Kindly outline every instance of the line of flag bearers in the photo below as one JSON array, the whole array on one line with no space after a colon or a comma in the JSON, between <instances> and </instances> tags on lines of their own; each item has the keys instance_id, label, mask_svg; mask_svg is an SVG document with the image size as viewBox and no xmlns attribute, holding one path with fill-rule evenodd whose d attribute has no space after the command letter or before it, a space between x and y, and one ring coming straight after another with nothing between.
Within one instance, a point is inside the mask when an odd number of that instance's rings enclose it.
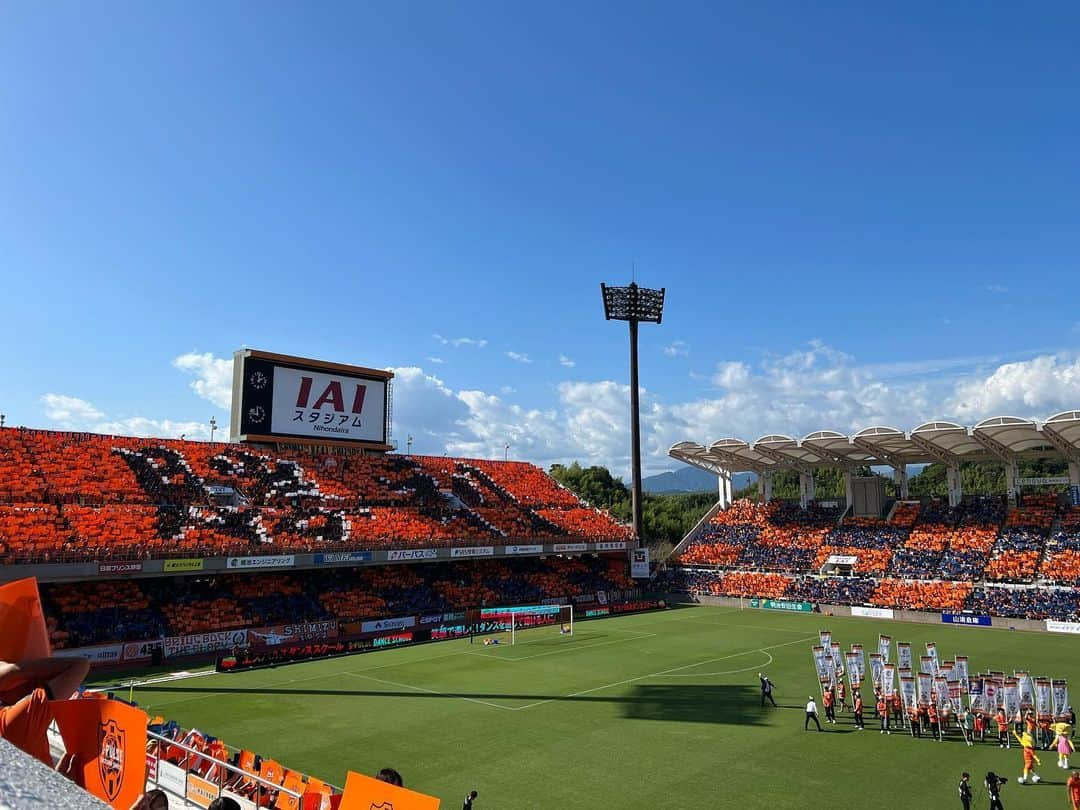
<instances>
[{"instance_id":1,"label":"line of flag bearers","mask_svg":"<svg viewBox=\"0 0 1080 810\"><path fill-rule=\"evenodd\" d=\"M1066 681L1034 678L1018 671L1012 678L998 672L967 678L967 657L959 656L953 661L938 662L936 644L927 644L927 656L919 656L920 671L912 671L911 644L899 643L899 667L889 663L891 638L881 635L877 653L870 656L872 679L867 680L861 645L852 645L852 652L842 653L827 631L820 632L820 643L812 649L821 690L826 724L838 724L838 714L848 711L849 697L852 722L857 730L865 730L863 683L873 687L873 703L870 708L878 722L879 733L885 735L906 729L914 739L928 738L941 742L954 735L968 746L997 743L1000 749L1011 749L1015 740L1023 758L1019 784L1036 784L1042 780L1036 770L1041 764L1037 750L1053 750L1058 754L1057 767L1068 770L1077 720L1068 700ZM1008 780L990 772L984 784L992 807L1001 807L1000 789ZM1072 810L1080 810L1080 773L1071 773L1066 786ZM964 810L970 806L971 789L966 772L960 782L959 793ZM810 697L804 729L812 719L817 725L816 702ZM894 674L901 674L899 690L895 687ZM962 695L968 694L970 705L965 709Z\"/></svg>"}]
</instances>

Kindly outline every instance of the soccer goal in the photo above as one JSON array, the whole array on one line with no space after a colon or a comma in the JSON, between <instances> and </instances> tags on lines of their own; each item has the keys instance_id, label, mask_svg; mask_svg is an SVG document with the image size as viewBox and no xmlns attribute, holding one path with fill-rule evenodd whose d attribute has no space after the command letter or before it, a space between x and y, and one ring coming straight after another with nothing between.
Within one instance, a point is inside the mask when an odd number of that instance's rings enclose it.
<instances>
[{"instance_id":1,"label":"soccer goal","mask_svg":"<svg viewBox=\"0 0 1080 810\"><path fill-rule=\"evenodd\" d=\"M574 633L574 611L572 605L540 605L508 608L485 609L481 611L480 625L483 629L481 634L485 636L485 642L517 644L519 632L536 628L548 628L562 636L572 637Z\"/></svg>"}]
</instances>

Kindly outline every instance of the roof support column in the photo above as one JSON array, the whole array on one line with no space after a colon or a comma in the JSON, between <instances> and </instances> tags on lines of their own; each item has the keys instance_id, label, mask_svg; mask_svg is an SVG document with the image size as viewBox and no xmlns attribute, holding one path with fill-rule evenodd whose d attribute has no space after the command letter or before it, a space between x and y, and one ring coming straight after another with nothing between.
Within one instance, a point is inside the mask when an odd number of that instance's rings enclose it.
<instances>
[{"instance_id":1,"label":"roof support column","mask_svg":"<svg viewBox=\"0 0 1080 810\"><path fill-rule=\"evenodd\" d=\"M946 480L948 491L948 501L951 508L957 507L961 502L963 497L962 480L959 464L950 464L946 466Z\"/></svg>"},{"instance_id":2,"label":"roof support column","mask_svg":"<svg viewBox=\"0 0 1080 810\"><path fill-rule=\"evenodd\" d=\"M1018 498L1018 488L1016 482L1019 477L1017 465L1015 461L1007 461L1004 465L1005 473L1007 502L1010 507L1016 507Z\"/></svg>"},{"instance_id":3,"label":"roof support column","mask_svg":"<svg viewBox=\"0 0 1080 810\"><path fill-rule=\"evenodd\" d=\"M733 500L732 485L732 477L730 471L726 470L721 470L718 475L718 486L719 502L722 509L725 509L731 506Z\"/></svg>"},{"instance_id":4,"label":"roof support column","mask_svg":"<svg viewBox=\"0 0 1080 810\"><path fill-rule=\"evenodd\" d=\"M802 508L806 509L815 496L815 484L812 472L800 472L799 476L800 484L800 503Z\"/></svg>"},{"instance_id":5,"label":"roof support column","mask_svg":"<svg viewBox=\"0 0 1080 810\"><path fill-rule=\"evenodd\" d=\"M771 502L773 495L773 474L771 471L762 473L758 477L758 490L760 499L762 503L767 504Z\"/></svg>"},{"instance_id":6,"label":"roof support column","mask_svg":"<svg viewBox=\"0 0 1080 810\"><path fill-rule=\"evenodd\" d=\"M1075 461L1069 461L1068 467L1068 471L1070 482L1070 486L1077 487L1075 486L1080 486L1080 464Z\"/></svg>"},{"instance_id":7,"label":"roof support column","mask_svg":"<svg viewBox=\"0 0 1080 810\"><path fill-rule=\"evenodd\" d=\"M896 489L898 499L907 499L909 494L908 487L908 478L906 465L900 465L893 468L893 478Z\"/></svg>"}]
</instances>

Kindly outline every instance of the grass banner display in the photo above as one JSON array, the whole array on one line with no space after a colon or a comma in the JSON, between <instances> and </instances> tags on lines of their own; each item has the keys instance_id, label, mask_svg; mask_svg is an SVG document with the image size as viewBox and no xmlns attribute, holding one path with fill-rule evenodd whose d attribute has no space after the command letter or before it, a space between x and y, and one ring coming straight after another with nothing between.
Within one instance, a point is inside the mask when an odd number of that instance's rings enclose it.
<instances>
[{"instance_id":1,"label":"grass banner display","mask_svg":"<svg viewBox=\"0 0 1080 810\"><path fill-rule=\"evenodd\" d=\"M26 578L0 586L0 627L4 628L0 636L0 660L15 662L48 657L51 653L51 647L35 578Z\"/></svg>"},{"instance_id":2,"label":"grass banner display","mask_svg":"<svg viewBox=\"0 0 1080 810\"><path fill-rule=\"evenodd\" d=\"M145 789L146 769L147 716L142 710L121 701L93 699L52 701L51 706L67 752L77 754L82 777L81 784L86 790L119 810L128 810Z\"/></svg>"},{"instance_id":3,"label":"grass banner display","mask_svg":"<svg viewBox=\"0 0 1080 810\"><path fill-rule=\"evenodd\" d=\"M346 783L339 810L438 810L440 803L439 799L392 785L382 781L350 771L347 775Z\"/></svg>"}]
</instances>

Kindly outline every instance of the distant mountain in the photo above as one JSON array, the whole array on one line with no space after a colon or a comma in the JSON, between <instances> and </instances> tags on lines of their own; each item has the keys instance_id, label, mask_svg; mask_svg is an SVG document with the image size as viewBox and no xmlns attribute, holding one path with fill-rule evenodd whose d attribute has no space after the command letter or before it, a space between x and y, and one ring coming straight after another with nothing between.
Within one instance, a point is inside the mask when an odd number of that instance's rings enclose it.
<instances>
[{"instance_id":1,"label":"distant mountain","mask_svg":"<svg viewBox=\"0 0 1080 810\"><path fill-rule=\"evenodd\" d=\"M647 477L641 481L644 492L659 494L666 493L717 491L717 478L715 474L687 465L678 469ZM737 490L745 487L756 479L752 473L738 473L733 476L733 488Z\"/></svg>"}]
</instances>

